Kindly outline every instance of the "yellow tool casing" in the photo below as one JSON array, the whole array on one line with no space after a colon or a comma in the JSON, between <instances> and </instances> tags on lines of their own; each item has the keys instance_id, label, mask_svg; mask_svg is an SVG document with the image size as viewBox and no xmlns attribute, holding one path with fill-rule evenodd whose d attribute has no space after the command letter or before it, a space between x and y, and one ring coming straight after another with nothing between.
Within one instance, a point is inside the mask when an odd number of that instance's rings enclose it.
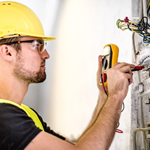
<instances>
[{"instance_id":1,"label":"yellow tool casing","mask_svg":"<svg viewBox=\"0 0 150 150\"><path fill-rule=\"evenodd\" d=\"M112 68L114 64L118 62L119 49L117 45L113 44L108 44L104 46L103 51L102 66L102 73L100 79L100 85L102 85L103 81L103 79L102 74L105 73L106 73L107 69L111 68L111 66ZM107 86L107 76L104 83L104 86Z\"/></svg>"}]
</instances>

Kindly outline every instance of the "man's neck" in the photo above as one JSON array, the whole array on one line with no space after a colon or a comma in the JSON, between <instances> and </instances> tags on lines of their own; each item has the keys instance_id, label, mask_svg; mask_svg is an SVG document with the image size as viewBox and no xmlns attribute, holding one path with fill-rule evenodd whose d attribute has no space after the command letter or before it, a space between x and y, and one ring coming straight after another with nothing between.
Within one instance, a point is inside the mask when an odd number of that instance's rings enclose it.
<instances>
[{"instance_id":1,"label":"man's neck","mask_svg":"<svg viewBox=\"0 0 150 150\"><path fill-rule=\"evenodd\" d=\"M23 101L24 97L28 90L28 84L22 81L20 81L16 79L11 76L8 79L8 75L7 77L1 78L0 79L0 99L3 99L12 101L20 105L21 105L22 101Z\"/></svg>"}]
</instances>

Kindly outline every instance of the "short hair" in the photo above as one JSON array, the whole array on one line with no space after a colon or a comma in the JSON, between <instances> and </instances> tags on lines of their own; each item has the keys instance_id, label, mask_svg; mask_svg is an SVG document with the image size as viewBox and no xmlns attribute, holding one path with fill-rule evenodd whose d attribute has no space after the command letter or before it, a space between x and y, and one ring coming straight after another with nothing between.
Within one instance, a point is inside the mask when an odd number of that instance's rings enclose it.
<instances>
[{"instance_id":1,"label":"short hair","mask_svg":"<svg viewBox=\"0 0 150 150\"><path fill-rule=\"evenodd\" d=\"M5 38L0 40L0 45L5 44L3 43L8 43L18 41L20 40L20 37L13 37L9 38ZM15 51L19 52L21 49L21 45L18 43L14 43L16 44L11 44L11 46L15 49L17 50Z\"/></svg>"}]
</instances>

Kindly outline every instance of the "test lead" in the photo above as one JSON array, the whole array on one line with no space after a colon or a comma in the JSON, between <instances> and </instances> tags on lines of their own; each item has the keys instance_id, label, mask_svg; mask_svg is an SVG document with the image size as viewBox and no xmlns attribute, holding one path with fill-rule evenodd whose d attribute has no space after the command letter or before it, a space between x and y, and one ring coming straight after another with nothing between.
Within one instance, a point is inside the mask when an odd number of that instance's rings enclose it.
<instances>
[{"instance_id":1,"label":"test lead","mask_svg":"<svg viewBox=\"0 0 150 150\"><path fill-rule=\"evenodd\" d=\"M132 69L131 70L132 72L141 70L145 67L143 66L136 66Z\"/></svg>"}]
</instances>

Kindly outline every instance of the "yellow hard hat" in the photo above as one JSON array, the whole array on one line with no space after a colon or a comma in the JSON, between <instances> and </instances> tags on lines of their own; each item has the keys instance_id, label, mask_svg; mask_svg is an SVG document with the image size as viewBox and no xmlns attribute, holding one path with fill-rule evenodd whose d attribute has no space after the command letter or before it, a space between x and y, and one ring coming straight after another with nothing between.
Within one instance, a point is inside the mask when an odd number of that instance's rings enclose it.
<instances>
[{"instance_id":1,"label":"yellow hard hat","mask_svg":"<svg viewBox=\"0 0 150 150\"><path fill-rule=\"evenodd\" d=\"M30 36L37 37L41 38L46 41L54 40L55 38L56 37L49 36L45 36L44 31L42 25L40 21L36 15L31 9L26 6L22 4L17 2L7 1L2 1L4 2L0 2L0 39L4 38L8 38L18 36Z\"/></svg>"}]
</instances>

